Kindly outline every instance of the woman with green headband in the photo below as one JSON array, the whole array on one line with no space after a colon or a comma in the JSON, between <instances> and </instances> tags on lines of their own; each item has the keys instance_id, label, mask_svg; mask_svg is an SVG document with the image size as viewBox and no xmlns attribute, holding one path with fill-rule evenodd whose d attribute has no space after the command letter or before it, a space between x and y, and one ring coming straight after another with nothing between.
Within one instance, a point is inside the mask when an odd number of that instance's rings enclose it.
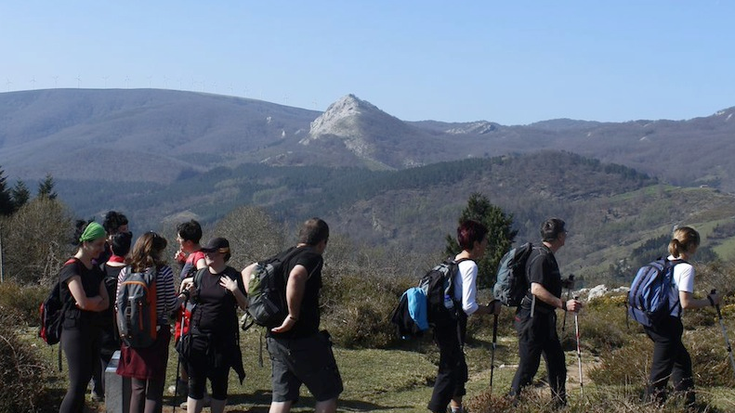
<instances>
[{"instance_id":1,"label":"woman with green headband","mask_svg":"<svg viewBox=\"0 0 735 413\"><path fill-rule=\"evenodd\" d=\"M74 303L65 310L62 328L61 345L66 357L68 366L69 386L59 410L62 413L83 411L86 388L99 361L100 349L100 339L99 322L100 312L108 308L110 302L104 283L104 273L93 262L104 249L106 234L102 226L94 222L87 224L82 222L78 227L78 232L82 232L76 237L79 247L75 255L66 262L60 271L59 276L62 300L66 303Z\"/></svg>"}]
</instances>

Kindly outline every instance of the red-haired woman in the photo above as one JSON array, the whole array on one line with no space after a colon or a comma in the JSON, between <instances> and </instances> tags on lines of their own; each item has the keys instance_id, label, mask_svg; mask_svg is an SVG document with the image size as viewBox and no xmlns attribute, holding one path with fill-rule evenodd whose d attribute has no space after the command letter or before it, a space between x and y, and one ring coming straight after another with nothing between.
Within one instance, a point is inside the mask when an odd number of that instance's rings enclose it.
<instances>
[{"instance_id":1,"label":"red-haired woman","mask_svg":"<svg viewBox=\"0 0 735 413\"><path fill-rule=\"evenodd\" d=\"M454 259L458 266L458 273L454 276L453 294L451 298L452 306L456 312L456 317L434 326L434 340L439 347L440 357L438 372L428 409L434 412L446 412L447 405L451 405L452 412L462 412L462 396L466 395L465 384L468 379L468 371L463 350L466 335L467 319L470 314L491 314L500 312L500 306L498 302L494 301L487 305L481 305L476 302L476 281L478 268L475 260L480 259L484 256L488 241L486 237L488 232L485 226L475 221L469 220L462 223L457 230L457 239L462 250Z\"/></svg>"}]
</instances>

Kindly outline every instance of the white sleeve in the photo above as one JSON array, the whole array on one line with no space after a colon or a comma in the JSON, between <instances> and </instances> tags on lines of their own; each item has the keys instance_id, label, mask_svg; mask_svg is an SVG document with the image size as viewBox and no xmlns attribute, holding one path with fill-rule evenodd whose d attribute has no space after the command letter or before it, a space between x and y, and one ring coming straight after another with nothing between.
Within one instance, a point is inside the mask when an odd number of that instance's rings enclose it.
<instances>
[{"instance_id":1,"label":"white sleeve","mask_svg":"<svg viewBox=\"0 0 735 413\"><path fill-rule=\"evenodd\" d=\"M692 265L688 263L680 263L675 266L673 275L678 290L690 293L693 293L694 287L694 281L695 271Z\"/></svg>"},{"instance_id":2,"label":"white sleeve","mask_svg":"<svg viewBox=\"0 0 735 413\"><path fill-rule=\"evenodd\" d=\"M463 311L468 315L470 315L477 311L479 307L476 301L476 280L478 271L478 267L474 261L468 260L458 264L459 279L461 280L461 299Z\"/></svg>"}]
</instances>

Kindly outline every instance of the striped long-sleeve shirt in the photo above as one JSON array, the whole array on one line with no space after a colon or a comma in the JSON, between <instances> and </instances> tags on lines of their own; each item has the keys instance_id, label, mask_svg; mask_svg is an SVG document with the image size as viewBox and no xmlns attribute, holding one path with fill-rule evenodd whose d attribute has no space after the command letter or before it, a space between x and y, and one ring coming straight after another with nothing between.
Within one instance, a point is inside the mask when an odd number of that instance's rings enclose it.
<instances>
[{"instance_id":1,"label":"striped long-sleeve shirt","mask_svg":"<svg viewBox=\"0 0 735 413\"><path fill-rule=\"evenodd\" d=\"M177 300L174 284L173 270L168 266L165 265L157 267L156 280L156 289L157 299L156 303L157 317L157 321L158 325L168 325L170 316L176 308ZM118 277L118 289L115 297L118 297L120 287L126 275L131 271L131 267L127 265L120 273Z\"/></svg>"}]
</instances>

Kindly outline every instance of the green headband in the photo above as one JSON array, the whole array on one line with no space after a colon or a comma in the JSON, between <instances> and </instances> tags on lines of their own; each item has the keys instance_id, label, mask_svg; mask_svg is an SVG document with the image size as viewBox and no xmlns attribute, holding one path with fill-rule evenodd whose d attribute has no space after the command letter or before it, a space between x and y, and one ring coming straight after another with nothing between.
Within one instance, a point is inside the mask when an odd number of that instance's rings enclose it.
<instances>
[{"instance_id":1,"label":"green headband","mask_svg":"<svg viewBox=\"0 0 735 413\"><path fill-rule=\"evenodd\" d=\"M93 222L86 227L83 233L80 237L79 242L85 242L90 241L105 237L106 233L103 227L99 223Z\"/></svg>"}]
</instances>

